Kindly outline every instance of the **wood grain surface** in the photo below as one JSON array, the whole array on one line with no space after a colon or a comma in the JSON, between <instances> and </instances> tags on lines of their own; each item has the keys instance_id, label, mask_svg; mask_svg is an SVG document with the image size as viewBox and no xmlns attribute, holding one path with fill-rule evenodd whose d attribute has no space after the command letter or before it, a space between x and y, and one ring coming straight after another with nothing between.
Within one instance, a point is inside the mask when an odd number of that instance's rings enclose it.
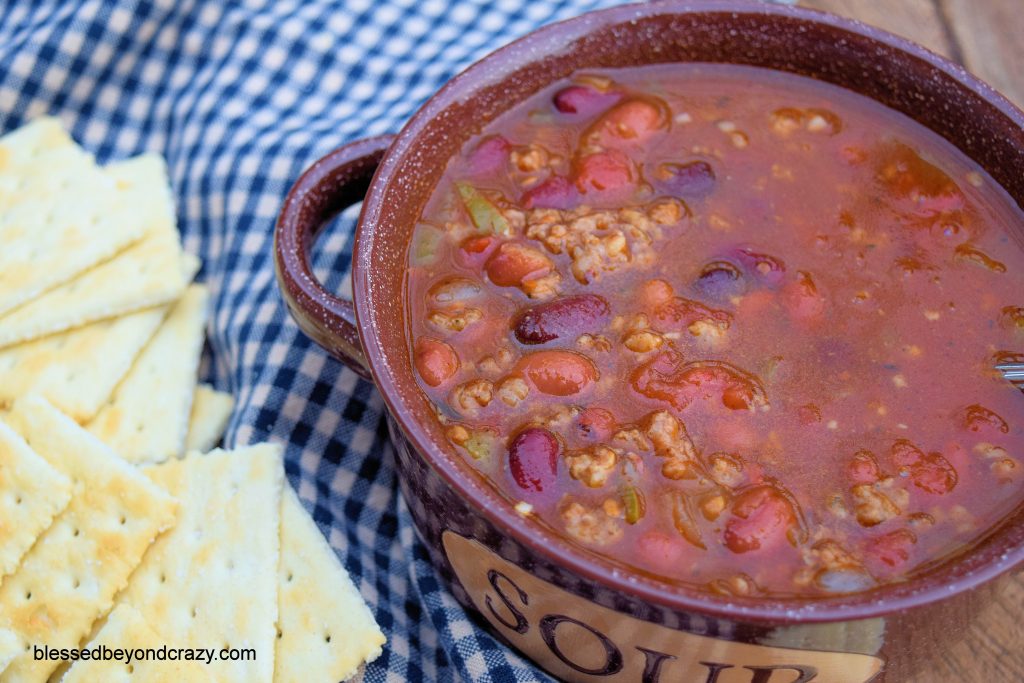
<instances>
[{"instance_id":1,"label":"wood grain surface","mask_svg":"<svg viewBox=\"0 0 1024 683\"><path fill-rule=\"evenodd\" d=\"M961 63L1018 105L1024 107L1024 0L801 0L801 5L857 19L908 38ZM1011 683L1024 681L1024 573L1005 582L1006 587L1000 599L995 601L985 610L959 643L950 649L924 674L909 683L934 683L942 681L961 683Z\"/></svg>"}]
</instances>

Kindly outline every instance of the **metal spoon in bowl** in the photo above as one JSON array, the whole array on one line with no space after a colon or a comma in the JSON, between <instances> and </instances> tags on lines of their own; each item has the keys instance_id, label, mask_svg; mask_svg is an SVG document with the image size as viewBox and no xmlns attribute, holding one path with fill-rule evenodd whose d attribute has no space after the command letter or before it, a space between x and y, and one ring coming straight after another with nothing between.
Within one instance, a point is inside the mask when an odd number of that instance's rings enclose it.
<instances>
[{"instance_id":1,"label":"metal spoon in bowl","mask_svg":"<svg viewBox=\"0 0 1024 683\"><path fill-rule=\"evenodd\" d=\"M1003 377L1012 384L1024 391L1024 363L1007 363L994 366L996 370L1002 373Z\"/></svg>"}]
</instances>

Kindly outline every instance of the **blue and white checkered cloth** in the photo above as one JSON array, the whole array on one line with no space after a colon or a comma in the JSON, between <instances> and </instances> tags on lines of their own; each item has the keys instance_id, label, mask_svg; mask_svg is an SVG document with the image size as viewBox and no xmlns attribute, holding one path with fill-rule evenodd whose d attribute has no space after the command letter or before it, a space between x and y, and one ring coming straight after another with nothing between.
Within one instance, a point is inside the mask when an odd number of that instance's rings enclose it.
<instances>
[{"instance_id":1,"label":"blue and white checkered cloth","mask_svg":"<svg viewBox=\"0 0 1024 683\"><path fill-rule=\"evenodd\" d=\"M430 565L398 493L381 398L373 388L304 337L289 318L275 284L271 255L274 220L288 188L306 167L329 150L357 138L397 131L418 106L451 77L489 52L543 24L616 3L610 0L167 0L9 0L0 4L0 133L46 113L60 116L77 140L104 162L148 151L163 153L169 164L186 248L205 260L199 279L210 285L214 307L202 372L206 380L236 395L237 405L225 440L228 446L272 439L287 444L286 474L338 553L389 639L384 652L364 673L367 681L534 681L548 678L490 636L458 606ZM349 265L355 210L349 210L330 228L317 250L316 271L331 290L350 294Z\"/></svg>"}]
</instances>

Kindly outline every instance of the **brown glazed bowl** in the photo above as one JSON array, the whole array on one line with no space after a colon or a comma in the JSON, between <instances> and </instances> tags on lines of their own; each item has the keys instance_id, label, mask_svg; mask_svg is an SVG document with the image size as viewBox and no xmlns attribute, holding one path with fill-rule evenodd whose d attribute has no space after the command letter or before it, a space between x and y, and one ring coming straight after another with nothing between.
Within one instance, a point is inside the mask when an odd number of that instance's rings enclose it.
<instances>
[{"instance_id":1,"label":"brown glazed bowl","mask_svg":"<svg viewBox=\"0 0 1024 683\"><path fill-rule=\"evenodd\" d=\"M766 67L822 79L870 97L936 131L980 164L1024 206L1024 114L963 69L914 44L871 27L818 12L730 0L694 3L669 1L604 10L543 28L483 59L440 89L397 135L352 143L322 158L298 180L284 204L276 229L275 262L281 290L295 320L310 337L378 387L387 405L404 496L433 561L459 601L504 640L560 679L579 681L684 681L698 683L861 683L870 680L902 681L927 673L935 653L957 639L997 590L1000 577L1024 563L1024 505L970 552L909 581L863 594L812 600L728 599L642 577L565 541L532 518L525 518L450 447L413 375L404 302L407 249L416 220L449 159L488 122L544 86L577 70L676 62L726 62ZM309 264L309 248L327 219L362 198L364 202L355 241L353 302L338 299L315 280Z\"/></svg>"}]
</instances>

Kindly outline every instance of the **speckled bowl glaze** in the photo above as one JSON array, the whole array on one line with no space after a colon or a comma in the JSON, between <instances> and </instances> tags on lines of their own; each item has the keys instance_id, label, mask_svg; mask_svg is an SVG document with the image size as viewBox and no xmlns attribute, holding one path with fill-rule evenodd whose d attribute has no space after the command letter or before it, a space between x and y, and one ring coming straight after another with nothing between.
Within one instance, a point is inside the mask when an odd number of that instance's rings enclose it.
<instances>
[{"instance_id":1,"label":"speckled bowl glaze","mask_svg":"<svg viewBox=\"0 0 1024 683\"><path fill-rule=\"evenodd\" d=\"M669 1L600 11L542 29L494 53L457 76L423 106L398 135L360 141L337 150L314 164L297 182L283 205L275 236L275 264L283 296L300 327L319 344L377 386L387 405L404 495L432 559L458 600L498 635L560 679L741 683L902 681L927 672L934 653L958 637L998 590L1001 577L1024 562L1024 506L969 553L907 582L856 595L807 601L725 599L640 576L566 541L532 518L525 518L450 447L414 377L404 317L407 250L415 222L450 157L483 125L546 85L579 69L697 61L756 65L813 77L857 91L909 116L948 139L985 168L1019 204L1024 205L1024 115L1001 96L957 66L916 45L871 27L814 11L734 1L691 3ZM355 242L352 303L333 296L313 277L308 258L313 238L331 216L365 196Z\"/></svg>"}]
</instances>

